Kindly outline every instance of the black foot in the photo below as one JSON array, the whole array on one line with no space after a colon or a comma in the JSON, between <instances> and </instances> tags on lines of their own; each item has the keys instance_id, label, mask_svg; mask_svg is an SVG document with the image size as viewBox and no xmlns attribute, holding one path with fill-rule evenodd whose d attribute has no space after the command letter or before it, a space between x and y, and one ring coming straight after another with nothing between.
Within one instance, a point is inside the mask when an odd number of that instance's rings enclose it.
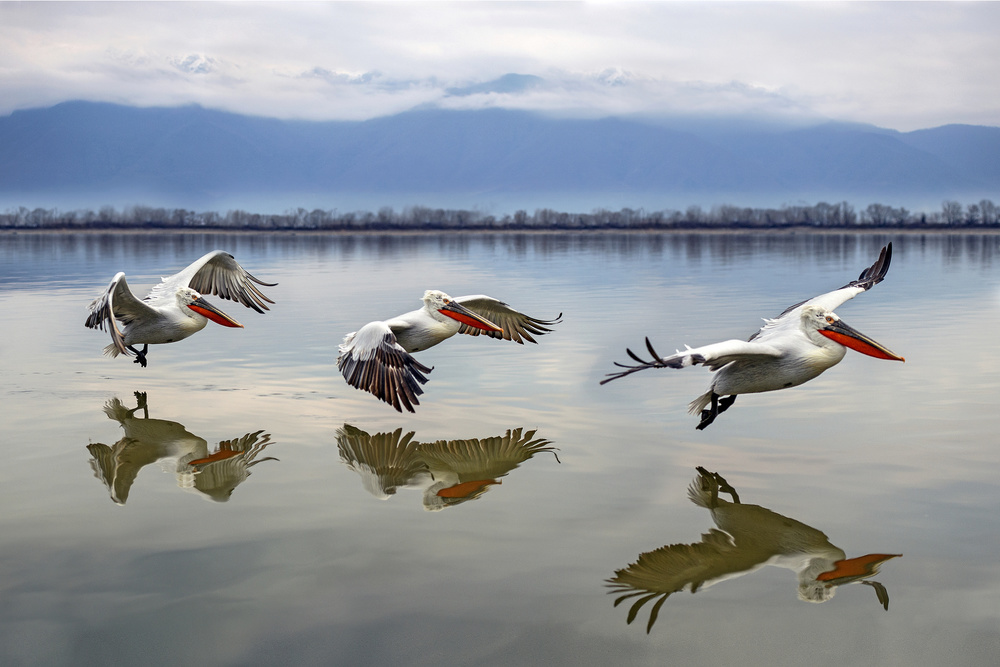
<instances>
[{"instance_id":1,"label":"black foot","mask_svg":"<svg viewBox=\"0 0 1000 667\"><path fill-rule=\"evenodd\" d=\"M700 423L696 426L696 430L703 430L713 422L720 412L719 407L719 395L713 392L711 396L711 408L709 409L702 410Z\"/></svg>"},{"instance_id":2,"label":"black foot","mask_svg":"<svg viewBox=\"0 0 1000 667\"><path fill-rule=\"evenodd\" d=\"M703 430L715 420L717 416L727 410L736 401L736 395L732 395L722 398L717 394L713 393L711 397L711 408L702 410L700 423L696 426L696 430Z\"/></svg>"},{"instance_id":3,"label":"black foot","mask_svg":"<svg viewBox=\"0 0 1000 667\"><path fill-rule=\"evenodd\" d=\"M148 352L148 344L145 344L141 352L134 347L130 346L129 345L129 349L136 354L136 358L133 363L139 363L144 369L147 365L146 353Z\"/></svg>"}]
</instances>

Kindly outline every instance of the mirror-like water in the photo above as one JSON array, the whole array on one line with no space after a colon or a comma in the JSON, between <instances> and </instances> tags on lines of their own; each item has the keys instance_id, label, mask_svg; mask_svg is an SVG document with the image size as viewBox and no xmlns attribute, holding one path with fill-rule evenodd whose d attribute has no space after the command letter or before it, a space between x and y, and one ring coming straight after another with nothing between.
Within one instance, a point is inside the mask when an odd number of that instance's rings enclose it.
<instances>
[{"instance_id":1,"label":"mirror-like water","mask_svg":"<svg viewBox=\"0 0 1000 667\"><path fill-rule=\"evenodd\" d=\"M1000 345L1000 235L467 235L392 237L297 235L0 235L0 304L4 312L0 357L4 465L0 472L0 663L7 665L211 664L511 664L990 665L1000 650L1000 445ZM837 309L847 322L906 357L905 365L849 353L842 363L800 388L742 397L708 429L698 432L686 404L707 388L712 374L701 368L648 370L601 387L597 382L648 335L660 351L747 336L792 303L841 286L870 264L891 239L894 259L886 281ZM417 356L433 370L416 414L404 414L346 385L334 367L338 342L365 323L416 309L426 288L494 296L535 317L564 319L534 346L460 335ZM150 348L148 368L100 355L109 334L83 328L88 304L120 269L138 293L215 247L230 251L252 274L280 285L264 291L278 303L265 316L219 301L246 329L210 326L185 342Z\"/></svg>"}]
</instances>

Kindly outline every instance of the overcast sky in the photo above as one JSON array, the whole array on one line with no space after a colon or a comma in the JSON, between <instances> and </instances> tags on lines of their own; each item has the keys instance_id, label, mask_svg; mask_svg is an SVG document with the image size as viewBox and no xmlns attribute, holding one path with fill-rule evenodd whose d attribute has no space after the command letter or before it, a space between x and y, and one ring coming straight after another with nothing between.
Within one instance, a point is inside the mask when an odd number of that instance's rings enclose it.
<instances>
[{"instance_id":1,"label":"overcast sky","mask_svg":"<svg viewBox=\"0 0 1000 667\"><path fill-rule=\"evenodd\" d=\"M951 122L1000 126L1000 3L865 3L762 3L604 2L324 3L118 2L112 3L0 2L0 114L77 99L144 105L196 104L237 112L289 118L362 119L429 105L462 108L500 106L578 115L708 113L762 113L790 118L851 120L907 131ZM505 79L500 86L482 85L510 73L526 76Z\"/></svg>"}]
</instances>

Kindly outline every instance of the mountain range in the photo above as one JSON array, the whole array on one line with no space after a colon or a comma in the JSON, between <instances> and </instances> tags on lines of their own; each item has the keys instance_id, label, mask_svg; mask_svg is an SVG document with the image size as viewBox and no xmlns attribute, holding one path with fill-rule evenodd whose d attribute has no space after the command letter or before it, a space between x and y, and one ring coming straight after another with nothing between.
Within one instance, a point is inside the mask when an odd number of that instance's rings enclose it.
<instances>
[{"instance_id":1,"label":"mountain range","mask_svg":"<svg viewBox=\"0 0 1000 667\"><path fill-rule=\"evenodd\" d=\"M808 200L935 201L996 196L1000 187L1000 128L956 124L905 133L867 125L836 123L792 126L741 119L558 118L531 112L499 109L467 111L420 109L365 121L292 121L241 115L198 107L140 108L101 103L69 102L52 107L17 111L0 119L0 196L6 202L43 197L132 193L193 207L252 195L366 193L374 200L407 192L440 197L462 196L465 200L531 197L557 192L567 196L611 193L643 203L656 196L680 200L753 205L762 200Z\"/></svg>"}]
</instances>

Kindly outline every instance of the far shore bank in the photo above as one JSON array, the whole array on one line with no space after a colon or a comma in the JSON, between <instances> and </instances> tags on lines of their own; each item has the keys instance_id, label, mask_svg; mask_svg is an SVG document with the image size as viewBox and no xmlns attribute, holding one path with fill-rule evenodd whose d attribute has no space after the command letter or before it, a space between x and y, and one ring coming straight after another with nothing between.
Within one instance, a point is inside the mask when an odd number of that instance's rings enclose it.
<instances>
[{"instance_id":1,"label":"far shore bank","mask_svg":"<svg viewBox=\"0 0 1000 667\"><path fill-rule=\"evenodd\" d=\"M60 228L0 228L0 236L27 235L171 235L176 234L209 235L339 236L424 236L461 235L596 235L608 234L629 235L779 235L800 234L823 235L901 235L1000 235L1000 226L946 225L924 226L869 226L837 227L800 225L796 226L768 227L722 226L702 227L698 226L659 228L495 228L345 229L245 229L168 227Z\"/></svg>"}]
</instances>

